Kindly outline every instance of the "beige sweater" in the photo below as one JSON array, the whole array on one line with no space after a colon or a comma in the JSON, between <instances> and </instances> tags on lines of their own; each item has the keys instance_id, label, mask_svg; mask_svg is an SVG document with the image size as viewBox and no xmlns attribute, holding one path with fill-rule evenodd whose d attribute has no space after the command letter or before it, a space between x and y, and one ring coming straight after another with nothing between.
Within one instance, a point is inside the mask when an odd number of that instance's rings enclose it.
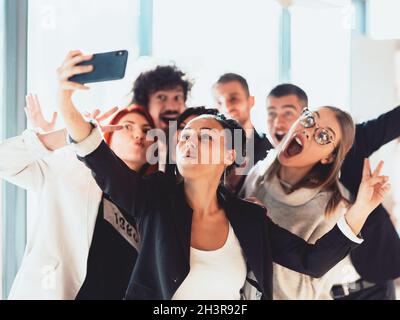
<instances>
[{"instance_id":1,"label":"beige sweater","mask_svg":"<svg viewBox=\"0 0 400 320\"><path fill-rule=\"evenodd\" d=\"M325 216L325 208L330 196L329 192L322 192L317 189L310 189L302 188L289 194L285 193L277 177L268 182L264 181L265 173L275 158L274 151L263 161L258 162L248 175L241 193L245 197L256 197L268 208L268 216L277 224L311 243L315 243L319 238L332 229L339 219L347 211L343 206L339 207L336 212L328 217ZM321 278L317 279L291 270L274 263L273 276L274 299L331 299L330 292L332 285L339 283L352 282L359 278L348 256Z\"/></svg>"}]
</instances>

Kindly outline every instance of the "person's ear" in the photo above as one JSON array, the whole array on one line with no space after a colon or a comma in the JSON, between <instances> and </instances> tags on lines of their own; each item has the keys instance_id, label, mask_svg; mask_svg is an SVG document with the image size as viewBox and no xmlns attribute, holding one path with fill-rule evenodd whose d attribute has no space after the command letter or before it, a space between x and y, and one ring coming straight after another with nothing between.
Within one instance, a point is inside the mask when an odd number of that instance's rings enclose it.
<instances>
[{"instance_id":1,"label":"person's ear","mask_svg":"<svg viewBox=\"0 0 400 320\"><path fill-rule=\"evenodd\" d=\"M333 163L333 162L335 159L335 155L331 154L330 155L320 160L321 164L325 165Z\"/></svg>"},{"instance_id":2,"label":"person's ear","mask_svg":"<svg viewBox=\"0 0 400 320\"><path fill-rule=\"evenodd\" d=\"M248 104L250 108L251 110L255 104L255 97L253 96L249 96L248 99Z\"/></svg>"},{"instance_id":3,"label":"person's ear","mask_svg":"<svg viewBox=\"0 0 400 320\"><path fill-rule=\"evenodd\" d=\"M234 150L229 150L225 152L225 164L229 166L231 165L235 162L236 158L236 151Z\"/></svg>"}]
</instances>

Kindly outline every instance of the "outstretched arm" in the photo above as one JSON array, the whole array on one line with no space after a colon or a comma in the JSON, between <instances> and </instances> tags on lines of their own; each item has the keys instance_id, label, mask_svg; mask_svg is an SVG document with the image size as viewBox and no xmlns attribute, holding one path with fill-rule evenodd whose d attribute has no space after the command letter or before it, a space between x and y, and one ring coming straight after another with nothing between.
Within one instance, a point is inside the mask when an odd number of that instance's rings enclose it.
<instances>
[{"instance_id":1,"label":"outstretched arm","mask_svg":"<svg viewBox=\"0 0 400 320\"><path fill-rule=\"evenodd\" d=\"M90 60L91 56L85 56L78 51L73 51L68 54L62 66L58 69L59 81L59 105L60 112L65 121L66 127L70 136L75 141L74 146L78 156L86 165L91 171L97 183L104 193L108 195L114 203L129 214L137 218L141 211L137 207L151 197L148 197L155 192L148 189L149 183L136 172L132 170L119 158L114 153L103 140L99 128L95 128L88 122L87 122L76 108L72 101L73 92L77 90L88 90L86 86L67 80L74 75L92 71L92 66L76 66L79 62ZM123 126L108 126L115 130L121 129Z\"/></svg>"},{"instance_id":2,"label":"outstretched arm","mask_svg":"<svg viewBox=\"0 0 400 320\"><path fill-rule=\"evenodd\" d=\"M78 66L76 65L84 61L88 61L93 57L89 55L84 56L80 51L71 51L65 59L61 67L57 70L59 81L59 89L58 93L59 103L59 109L65 122L66 127L69 134L74 141L80 142L86 139L90 134L92 130L90 123L85 120L72 101L72 95L77 90L90 90L87 86L77 83L69 81L69 78L75 75L91 72L93 69L93 65L84 65Z\"/></svg>"},{"instance_id":3,"label":"outstretched arm","mask_svg":"<svg viewBox=\"0 0 400 320\"><path fill-rule=\"evenodd\" d=\"M37 134L39 140L43 145L46 148L50 151L54 151L62 148L67 145L67 129L54 130L57 117L57 112L53 112L53 117L50 122L45 119L42 110L39 98L36 94L28 94L26 97L26 106L25 110L28 120L33 128L37 128L43 131L43 132ZM108 132L115 131L115 126L102 125L101 123L106 120L118 110L118 107L114 107L101 114L101 110L97 109L90 113L85 114L85 117L94 121L97 123L103 133Z\"/></svg>"},{"instance_id":4,"label":"outstretched arm","mask_svg":"<svg viewBox=\"0 0 400 320\"><path fill-rule=\"evenodd\" d=\"M392 110L379 116L378 118L362 123L356 125L356 130L355 145L359 154L363 158L369 157L373 153L379 149L384 145L400 136L400 105Z\"/></svg>"},{"instance_id":5,"label":"outstretched arm","mask_svg":"<svg viewBox=\"0 0 400 320\"><path fill-rule=\"evenodd\" d=\"M384 145L400 136L400 105L392 110L384 114L373 120L362 123L356 125L356 132L353 146L347 154L341 168L341 177L340 179L344 186L354 195L357 193L360 182L362 178L362 172L363 160L369 157Z\"/></svg>"},{"instance_id":6,"label":"outstretched arm","mask_svg":"<svg viewBox=\"0 0 400 320\"><path fill-rule=\"evenodd\" d=\"M330 231L313 244L309 244L308 242L285 229L280 227L267 218L267 233L271 239L271 245L273 261L294 271L308 275L315 278L320 278L340 261L347 256L350 251L361 243L362 239L348 237L349 233L347 229L346 222L342 220Z\"/></svg>"}]
</instances>

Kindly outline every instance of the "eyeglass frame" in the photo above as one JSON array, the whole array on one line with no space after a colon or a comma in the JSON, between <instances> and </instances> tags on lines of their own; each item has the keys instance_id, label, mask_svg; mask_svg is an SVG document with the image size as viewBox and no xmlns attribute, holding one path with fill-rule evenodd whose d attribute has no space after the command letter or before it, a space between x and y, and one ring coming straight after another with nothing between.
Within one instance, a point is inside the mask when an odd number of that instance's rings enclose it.
<instances>
[{"instance_id":1,"label":"eyeglass frame","mask_svg":"<svg viewBox=\"0 0 400 320\"><path fill-rule=\"evenodd\" d=\"M307 107L303 108L303 109L299 118L299 123L305 128L311 128L315 127L315 129L313 135L315 142L320 145L327 145L331 143L333 144L335 150L337 146L336 144L335 137L333 137L329 130L318 125L315 119L314 112L313 112ZM316 133L318 129L319 129L327 133L330 140L326 143L322 143L318 142L316 135ZM313 120L313 123L315 123L311 126L306 126L302 120L302 118L309 118L310 116Z\"/></svg>"}]
</instances>

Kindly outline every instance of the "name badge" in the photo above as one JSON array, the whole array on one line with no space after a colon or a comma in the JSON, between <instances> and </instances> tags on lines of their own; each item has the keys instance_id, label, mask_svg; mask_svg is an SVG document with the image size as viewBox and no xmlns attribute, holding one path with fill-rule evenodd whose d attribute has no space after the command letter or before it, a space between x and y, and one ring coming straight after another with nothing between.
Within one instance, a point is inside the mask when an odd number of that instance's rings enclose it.
<instances>
[{"instance_id":1,"label":"name badge","mask_svg":"<svg viewBox=\"0 0 400 320\"><path fill-rule=\"evenodd\" d=\"M104 208L104 219L109 222L122 237L138 251L139 251L139 242L140 240L138 231L136 227L128 222L122 214L118 208L118 207L108 200L104 198L103 202L104 202L103 210Z\"/></svg>"}]
</instances>

